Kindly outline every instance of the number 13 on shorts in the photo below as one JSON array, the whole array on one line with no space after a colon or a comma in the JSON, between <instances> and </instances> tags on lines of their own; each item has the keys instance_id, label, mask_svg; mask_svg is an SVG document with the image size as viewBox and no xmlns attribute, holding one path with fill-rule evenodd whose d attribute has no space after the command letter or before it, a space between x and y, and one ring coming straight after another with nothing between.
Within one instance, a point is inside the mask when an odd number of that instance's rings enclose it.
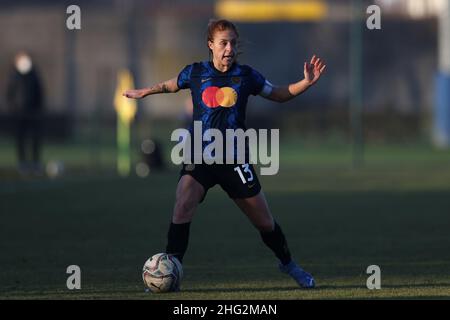
<instances>
[{"instance_id":1,"label":"number 13 on shorts","mask_svg":"<svg viewBox=\"0 0 450 320\"><path fill-rule=\"evenodd\" d=\"M249 167L249 164L243 164L243 165L235 167L234 170L235 171L238 173L241 180L243 184L246 184L248 182L254 181L253 180L253 174ZM240 169L243 168L243 170ZM246 174L245 176L243 175Z\"/></svg>"}]
</instances>

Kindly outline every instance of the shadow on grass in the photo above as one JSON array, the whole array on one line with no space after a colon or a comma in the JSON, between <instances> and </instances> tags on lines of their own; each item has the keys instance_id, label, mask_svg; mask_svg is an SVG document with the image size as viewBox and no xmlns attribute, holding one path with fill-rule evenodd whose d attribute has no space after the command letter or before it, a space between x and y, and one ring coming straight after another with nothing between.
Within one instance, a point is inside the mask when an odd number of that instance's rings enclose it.
<instances>
[{"instance_id":1,"label":"shadow on grass","mask_svg":"<svg viewBox=\"0 0 450 320\"><path fill-rule=\"evenodd\" d=\"M181 291L184 293L209 293L219 292L223 293L242 292L249 292L284 291L299 291L299 290L307 292L316 291L334 290L353 289L359 289L368 290L365 286L353 285L325 285L323 286L318 286L313 289L305 289L298 287L294 286L290 287L277 287L247 288L223 288L221 287L209 288L185 289ZM411 285L407 284L391 285L386 285L382 286L382 289L403 289L408 288L412 289L423 288L448 289L450 290L450 283L423 283L421 284L415 284ZM447 295L450 296L450 293Z\"/></svg>"},{"instance_id":2,"label":"shadow on grass","mask_svg":"<svg viewBox=\"0 0 450 320\"><path fill-rule=\"evenodd\" d=\"M445 288L450 289L450 283L420 283L418 284L406 284L382 285L381 289L401 289L408 288L412 289L417 288L440 288L444 289ZM326 285L322 286L317 286L316 289L326 290L343 289L368 289L364 286L346 285Z\"/></svg>"},{"instance_id":3,"label":"shadow on grass","mask_svg":"<svg viewBox=\"0 0 450 320\"><path fill-rule=\"evenodd\" d=\"M249 299L245 293L249 294L254 293L301 292L307 294L315 294L309 298L317 299L321 299L321 292L325 294L322 298L329 299L350 299L365 300L369 299L396 300L446 300L450 298L450 283L421 283L412 285L401 284L397 285L388 285L382 286L382 290L368 290L366 287L354 285L329 285L319 286L313 289L305 289L295 286L284 287L278 286L274 286L258 288L226 288L222 287L206 288L182 289L180 293L154 294L144 292L136 288L124 288L113 290L103 289L105 290L88 289L72 292L55 290L40 292L36 291L12 292L0 292L0 299L45 299L132 299L156 299L169 300L178 299L182 300L187 299L197 299L191 294L209 294L212 296L207 299L215 299L214 294L222 294L217 299L224 299L223 294L243 293L242 299ZM345 290L361 290L372 295L345 297L336 296L335 298L327 296L326 291L339 291L344 294ZM402 295L405 291L398 293L401 295L394 295L392 291L382 291L388 289L407 289L416 290L422 288L440 290L443 292L425 292L421 295L414 292L410 295ZM300 296L292 297L293 300L300 299Z\"/></svg>"}]
</instances>

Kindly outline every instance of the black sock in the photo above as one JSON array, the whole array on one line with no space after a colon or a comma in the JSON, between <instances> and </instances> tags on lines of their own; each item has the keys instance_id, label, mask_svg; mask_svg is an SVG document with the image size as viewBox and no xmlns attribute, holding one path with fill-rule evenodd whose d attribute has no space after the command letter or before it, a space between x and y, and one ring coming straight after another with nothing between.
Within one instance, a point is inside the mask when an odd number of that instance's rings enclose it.
<instances>
[{"instance_id":1,"label":"black sock","mask_svg":"<svg viewBox=\"0 0 450 320\"><path fill-rule=\"evenodd\" d=\"M166 253L174 255L182 264L183 257L187 249L189 237L190 222L186 223L179 224L175 224L171 222L168 233L168 240L166 248Z\"/></svg>"},{"instance_id":2,"label":"black sock","mask_svg":"<svg viewBox=\"0 0 450 320\"><path fill-rule=\"evenodd\" d=\"M291 255L284 235L279 225L275 221L275 226L273 231L269 232L260 232L263 242L274 252L276 256L281 262L284 265L288 264L291 260Z\"/></svg>"}]
</instances>

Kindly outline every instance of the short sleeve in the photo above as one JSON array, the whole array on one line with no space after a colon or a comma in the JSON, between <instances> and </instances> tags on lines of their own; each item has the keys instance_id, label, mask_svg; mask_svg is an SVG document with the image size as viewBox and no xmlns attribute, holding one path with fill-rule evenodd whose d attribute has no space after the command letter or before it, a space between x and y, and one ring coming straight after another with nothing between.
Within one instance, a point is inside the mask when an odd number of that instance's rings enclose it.
<instances>
[{"instance_id":1,"label":"short sleeve","mask_svg":"<svg viewBox=\"0 0 450 320\"><path fill-rule=\"evenodd\" d=\"M252 87L251 90L251 94L254 95L259 95L262 90L266 81L265 77L263 76L257 71L253 69L251 69L251 73L250 74Z\"/></svg>"},{"instance_id":2,"label":"short sleeve","mask_svg":"<svg viewBox=\"0 0 450 320\"><path fill-rule=\"evenodd\" d=\"M177 85L179 89L185 89L190 88L191 76L192 69L192 65L187 65L180 73L178 76L177 81Z\"/></svg>"}]
</instances>

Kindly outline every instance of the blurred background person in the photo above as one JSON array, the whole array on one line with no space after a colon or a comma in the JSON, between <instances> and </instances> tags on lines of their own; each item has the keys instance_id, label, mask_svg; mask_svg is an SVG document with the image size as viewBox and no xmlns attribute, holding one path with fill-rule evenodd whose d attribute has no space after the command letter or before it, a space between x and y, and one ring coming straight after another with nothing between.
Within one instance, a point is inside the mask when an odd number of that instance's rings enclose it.
<instances>
[{"instance_id":1,"label":"blurred background person","mask_svg":"<svg viewBox=\"0 0 450 320\"><path fill-rule=\"evenodd\" d=\"M7 102L13 114L13 118L15 122L15 133L18 162L18 169L21 174L39 174L43 171L43 167L41 163L42 121L43 121L43 95L41 83L38 73L30 56L26 51L20 51L15 55L14 62L14 67L10 75L7 90Z\"/></svg>"}]
</instances>

